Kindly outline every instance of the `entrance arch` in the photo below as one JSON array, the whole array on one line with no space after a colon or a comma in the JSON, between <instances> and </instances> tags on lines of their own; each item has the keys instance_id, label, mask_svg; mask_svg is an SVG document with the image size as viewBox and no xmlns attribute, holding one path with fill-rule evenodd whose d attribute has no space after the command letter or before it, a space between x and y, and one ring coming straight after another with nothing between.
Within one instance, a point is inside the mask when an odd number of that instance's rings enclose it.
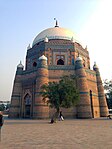
<instances>
[{"instance_id":1,"label":"entrance arch","mask_svg":"<svg viewBox=\"0 0 112 149\"><path fill-rule=\"evenodd\" d=\"M31 116L31 96L27 93L25 97L24 96L25 109L24 115L26 118L30 118Z\"/></svg>"},{"instance_id":2,"label":"entrance arch","mask_svg":"<svg viewBox=\"0 0 112 149\"><path fill-rule=\"evenodd\" d=\"M94 114L93 105L93 101L92 97L93 99L92 90L90 90L90 102L92 115L92 118L94 118Z\"/></svg>"}]
</instances>

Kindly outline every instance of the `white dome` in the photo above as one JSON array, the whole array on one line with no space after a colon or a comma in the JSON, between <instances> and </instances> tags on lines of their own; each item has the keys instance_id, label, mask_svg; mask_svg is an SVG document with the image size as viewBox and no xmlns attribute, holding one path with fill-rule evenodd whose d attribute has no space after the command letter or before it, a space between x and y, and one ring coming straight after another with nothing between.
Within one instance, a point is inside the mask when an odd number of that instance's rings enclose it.
<instances>
[{"instance_id":1,"label":"white dome","mask_svg":"<svg viewBox=\"0 0 112 149\"><path fill-rule=\"evenodd\" d=\"M43 54L40 58L39 56L39 60L47 60L47 56L46 58Z\"/></svg>"},{"instance_id":2,"label":"white dome","mask_svg":"<svg viewBox=\"0 0 112 149\"><path fill-rule=\"evenodd\" d=\"M37 35L33 42L32 46L33 46L39 42L41 41L45 41L44 40L46 36L48 39L64 39L69 40L74 39L77 43L78 41L77 35L73 33L73 32L68 29L63 28L59 27L52 27L54 28L49 28L45 30L44 30Z\"/></svg>"},{"instance_id":3,"label":"white dome","mask_svg":"<svg viewBox=\"0 0 112 149\"><path fill-rule=\"evenodd\" d=\"M93 69L98 68L97 64L96 63L95 61L94 64Z\"/></svg>"},{"instance_id":4,"label":"white dome","mask_svg":"<svg viewBox=\"0 0 112 149\"><path fill-rule=\"evenodd\" d=\"M76 61L82 61L82 57L78 57L77 56Z\"/></svg>"},{"instance_id":5,"label":"white dome","mask_svg":"<svg viewBox=\"0 0 112 149\"><path fill-rule=\"evenodd\" d=\"M48 42L48 38L46 37L45 36L44 42Z\"/></svg>"}]
</instances>

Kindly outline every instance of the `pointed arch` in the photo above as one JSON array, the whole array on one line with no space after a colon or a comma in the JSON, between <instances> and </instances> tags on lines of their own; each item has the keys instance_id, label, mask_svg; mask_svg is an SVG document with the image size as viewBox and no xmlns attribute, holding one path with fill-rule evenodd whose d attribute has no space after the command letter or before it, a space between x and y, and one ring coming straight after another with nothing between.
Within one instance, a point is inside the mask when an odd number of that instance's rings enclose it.
<instances>
[{"instance_id":1,"label":"pointed arch","mask_svg":"<svg viewBox=\"0 0 112 149\"><path fill-rule=\"evenodd\" d=\"M57 62L57 65L64 65L64 61L61 59L60 58Z\"/></svg>"},{"instance_id":2,"label":"pointed arch","mask_svg":"<svg viewBox=\"0 0 112 149\"><path fill-rule=\"evenodd\" d=\"M35 61L33 64L33 67L36 67L37 65L37 63Z\"/></svg>"},{"instance_id":3,"label":"pointed arch","mask_svg":"<svg viewBox=\"0 0 112 149\"><path fill-rule=\"evenodd\" d=\"M31 96L27 93L24 98L25 105L31 105Z\"/></svg>"},{"instance_id":4,"label":"pointed arch","mask_svg":"<svg viewBox=\"0 0 112 149\"><path fill-rule=\"evenodd\" d=\"M29 95L32 99L32 95L29 89L25 90L25 92L23 96L23 100L28 93Z\"/></svg>"},{"instance_id":5,"label":"pointed arch","mask_svg":"<svg viewBox=\"0 0 112 149\"><path fill-rule=\"evenodd\" d=\"M30 90L26 90L23 97L23 117L27 118L31 118L32 108L32 96L30 92Z\"/></svg>"},{"instance_id":6,"label":"pointed arch","mask_svg":"<svg viewBox=\"0 0 112 149\"><path fill-rule=\"evenodd\" d=\"M91 89L90 92L90 102L91 108L92 116L94 119L94 115L93 102L93 93Z\"/></svg>"}]
</instances>

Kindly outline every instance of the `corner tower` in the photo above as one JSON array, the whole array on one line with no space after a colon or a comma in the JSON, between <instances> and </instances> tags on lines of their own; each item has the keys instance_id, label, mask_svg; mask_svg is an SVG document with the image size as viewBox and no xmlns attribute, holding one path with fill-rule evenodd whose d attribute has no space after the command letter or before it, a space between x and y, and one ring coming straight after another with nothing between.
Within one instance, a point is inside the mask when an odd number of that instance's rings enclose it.
<instances>
[{"instance_id":1,"label":"corner tower","mask_svg":"<svg viewBox=\"0 0 112 149\"><path fill-rule=\"evenodd\" d=\"M42 118L40 119L44 118L48 118L49 116L49 109L48 105L43 102L42 100L42 96L40 95L41 87L42 85L48 83L49 79L48 78L48 71L47 58L43 55L39 58L38 62L39 60L38 65L37 76L36 81L36 85L35 100L35 104L33 117L35 118L39 118L37 119Z\"/></svg>"},{"instance_id":2,"label":"corner tower","mask_svg":"<svg viewBox=\"0 0 112 149\"><path fill-rule=\"evenodd\" d=\"M100 116L103 117L107 116L108 114L108 109L106 100L104 92L104 87L103 87L101 78L98 66L97 67L96 62L93 67L93 68L96 73L97 86L98 90L99 103L100 107Z\"/></svg>"},{"instance_id":3,"label":"corner tower","mask_svg":"<svg viewBox=\"0 0 112 149\"><path fill-rule=\"evenodd\" d=\"M76 62L75 68L76 72L77 80L77 84L79 89L80 95L80 100L78 105L77 106L77 117L80 118L92 118L92 115L90 102L90 98L89 94L87 81L86 76L85 70L84 70L82 62L82 58L81 57L77 57Z\"/></svg>"},{"instance_id":4,"label":"corner tower","mask_svg":"<svg viewBox=\"0 0 112 149\"><path fill-rule=\"evenodd\" d=\"M17 67L17 68L14 81L12 94L11 99L11 106L9 112L9 117L14 118L21 116L20 115L20 110L21 106L20 108L20 103L22 95L22 85L21 80L22 76L21 78L23 71L23 66L20 60L20 63Z\"/></svg>"}]
</instances>

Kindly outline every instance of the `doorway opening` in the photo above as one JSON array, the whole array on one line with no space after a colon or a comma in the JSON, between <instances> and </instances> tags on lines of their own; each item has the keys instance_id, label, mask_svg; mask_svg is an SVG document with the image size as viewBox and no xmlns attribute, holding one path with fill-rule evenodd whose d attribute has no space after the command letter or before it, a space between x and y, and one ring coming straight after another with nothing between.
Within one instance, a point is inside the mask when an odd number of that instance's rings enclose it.
<instances>
[{"instance_id":1,"label":"doorway opening","mask_svg":"<svg viewBox=\"0 0 112 149\"><path fill-rule=\"evenodd\" d=\"M92 118L94 118L94 114L93 105L93 101L92 97L93 99L92 94L92 90L90 90L90 102L92 115Z\"/></svg>"},{"instance_id":2,"label":"doorway opening","mask_svg":"<svg viewBox=\"0 0 112 149\"><path fill-rule=\"evenodd\" d=\"M27 93L24 99L25 103L25 112L24 115L25 113L25 118L30 118L31 116L31 96L28 94Z\"/></svg>"}]
</instances>

